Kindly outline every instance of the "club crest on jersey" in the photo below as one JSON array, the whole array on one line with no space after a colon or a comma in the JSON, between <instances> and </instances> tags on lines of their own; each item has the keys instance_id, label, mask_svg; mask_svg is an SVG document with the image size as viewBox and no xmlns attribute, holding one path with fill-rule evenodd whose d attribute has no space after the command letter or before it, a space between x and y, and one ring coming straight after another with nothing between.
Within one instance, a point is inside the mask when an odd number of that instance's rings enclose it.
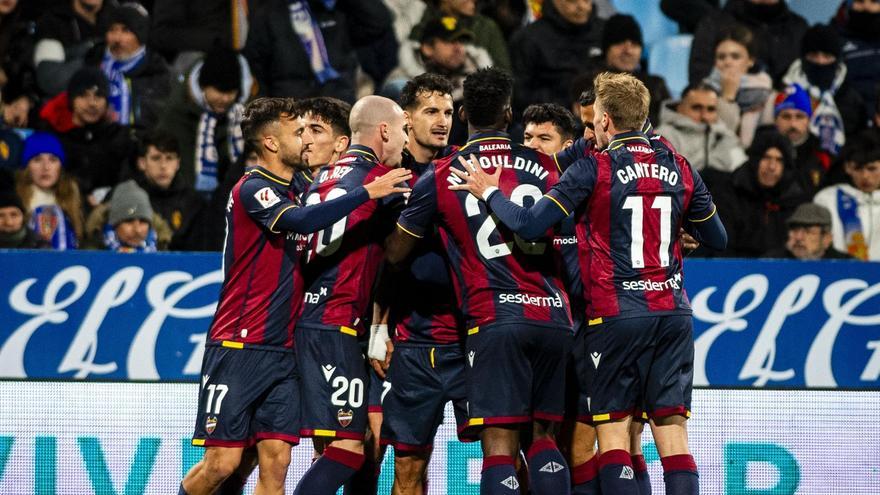
<instances>
[{"instance_id":1,"label":"club crest on jersey","mask_svg":"<svg viewBox=\"0 0 880 495\"><path fill-rule=\"evenodd\" d=\"M347 410L339 409L337 413L337 418L340 425L344 428L348 427L351 423L353 419L353 410Z\"/></svg>"},{"instance_id":2,"label":"club crest on jersey","mask_svg":"<svg viewBox=\"0 0 880 495\"><path fill-rule=\"evenodd\" d=\"M277 204L281 201L272 188L267 186L261 189L254 194L254 198L260 203L263 208L268 208Z\"/></svg>"},{"instance_id":3,"label":"club crest on jersey","mask_svg":"<svg viewBox=\"0 0 880 495\"><path fill-rule=\"evenodd\" d=\"M209 416L206 420L205 425L205 429L208 435L210 435L215 431L217 423L217 418L214 416Z\"/></svg>"}]
</instances>

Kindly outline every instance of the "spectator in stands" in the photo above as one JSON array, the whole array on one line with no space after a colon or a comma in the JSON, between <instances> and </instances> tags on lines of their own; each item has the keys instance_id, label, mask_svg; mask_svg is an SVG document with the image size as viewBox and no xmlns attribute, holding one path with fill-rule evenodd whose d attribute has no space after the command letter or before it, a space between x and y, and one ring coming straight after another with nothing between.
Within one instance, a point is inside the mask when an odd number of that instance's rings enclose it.
<instances>
[{"instance_id":1,"label":"spectator in stands","mask_svg":"<svg viewBox=\"0 0 880 495\"><path fill-rule=\"evenodd\" d=\"M28 128L30 116L35 104L36 96L29 92L20 79L12 79L6 85L2 87L2 123L0 123L0 127L23 128Z\"/></svg>"},{"instance_id":2,"label":"spectator in stands","mask_svg":"<svg viewBox=\"0 0 880 495\"><path fill-rule=\"evenodd\" d=\"M715 64L710 74L704 81L716 89L719 94L719 114L722 121L739 136L740 141L745 148L750 145L760 121L761 113L767 101L772 94L772 81L769 75L762 70L755 56L756 50L753 33L747 28L741 25L733 25L720 33L714 48Z\"/></svg>"},{"instance_id":3,"label":"spectator in stands","mask_svg":"<svg viewBox=\"0 0 880 495\"><path fill-rule=\"evenodd\" d=\"M51 97L63 91L74 73L83 65L86 54L100 41L103 35L102 26L104 13L102 0L70 0L65 3L58 2L54 7L44 13L36 25L36 43L34 53L33 64L36 69L37 83L43 94Z\"/></svg>"},{"instance_id":4,"label":"spectator in stands","mask_svg":"<svg viewBox=\"0 0 880 495\"><path fill-rule=\"evenodd\" d=\"M138 160L138 168L141 174L136 180L138 184L148 195L152 208L171 228L173 235L169 246L170 250L183 251L200 250L203 246L199 225L204 214L205 200L191 187L186 186L176 177L180 166L179 146L176 137L163 131L156 131L146 134L141 142Z\"/></svg>"},{"instance_id":5,"label":"spectator in stands","mask_svg":"<svg viewBox=\"0 0 880 495\"><path fill-rule=\"evenodd\" d=\"M660 7L663 13L668 17L678 23L680 32L685 33L694 33L698 26L700 20L709 15L717 15L720 10L720 4L719 0L660 0Z\"/></svg>"},{"instance_id":6,"label":"spectator in stands","mask_svg":"<svg viewBox=\"0 0 880 495\"><path fill-rule=\"evenodd\" d=\"M83 232L83 218L82 201L77 182L65 173L65 153L59 140L53 134L37 131L29 136L25 142L22 157L23 170L19 171L16 177L16 191L30 217L29 228L35 233L39 246L58 250L75 249Z\"/></svg>"},{"instance_id":7,"label":"spectator in stands","mask_svg":"<svg viewBox=\"0 0 880 495\"><path fill-rule=\"evenodd\" d=\"M243 49L249 29L249 19L270 0L155 0L152 9L151 45L169 60L179 59L174 64L179 73L183 72L217 44L239 50Z\"/></svg>"},{"instance_id":8,"label":"spectator in stands","mask_svg":"<svg viewBox=\"0 0 880 495\"><path fill-rule=\"evenodd\" d=\"M149 15L141 5L134 3L126 3L121 6L110 8L107 17L107 25L104 42L96 46L87 58L86 65L99 66L109 80L109 92L108 99L112 116L112 120L123 125L131 125L141 128L151 128L156 123L161 105L170 92L170 76L168 67L163 58L147 46L149 30Z\"/></svg>"},{"instance_id":9,"label":"spectator in stands","mask_svg":"<svg viewBox=\"0 0 880 495\"><path fill-rule=\"evenodd\" d=\"M841 57L847 68L847 81L858 91L865 103L869 113L873 113L874 105L880 98L878 94L878 85L880 85L880 40L880 0L855 0L847 2L837 26L840 31L844 42Z\"/></svg>"},{"instance_id":10,"label":"spectator in stands","mask_svg":"<svg viewBox=\"0 0 880 495\"><path fill-rule=\"evenodd\" d=\"M649 110L649 118L654 122L659 121L660 109L664 101L668 100L671 96L663 78L658 76L648 74L646 70L642 68L641 61L643 50L643 41L640 27L635 18L624 14L618 14L611 17L606 21L602 38L602 59L594 64L615 72L624 72L632 74L644 83L649 91L651 99Z\"/></svg>"},{"instance_id":11,"label":"spectator in stands","mask_svg":"<svg viewBox=\"0 0 880 495\"><path fill-rule=\"evenodd\" d=\"M23 16L23 3L18 0L1 0L0 5L0 65L10 79L22 79L24 72L29 70L32 61L27 58L32 54L34 41L31 31L33 26Z\"/></svg>"},{"instance_id":12,"label":"spectator in stands","mask_svg":"<svg viewBox=\"0 0 880 495\"><path fill-rule=\"evenodd\" d=\"M330 96L352 103L355 99L355 73L358 63L354 48L368 45L391 28L390 12L380 0L364 0L347 2L295 1L274 0L255 13L243 53L247 57L263 95L302 98L317 96Z\"/></svg>"},{"instance_id":13,"label":"spectator in stands","mask_svg":"<svg viewBox=\"0 0 880 495\"><path fill-rule=\"evenodd\" d=\"M21 139L15 131L3 125L0 125L0 170L9 170L17 168L20 164L20 160L23 144Z\"/></svg>"},{"instance_id":14,"label":"spectator in stands","mask_svg":"<svg viewBox=\"0 0 880 495\"><path fill-rule=\"evenodd\" d=\"M62 94L45 107L41 113L55 130L60 132L60 137L68 157L67 169L77 180L89 207L93 207L101 202L109 189L131 174L131 163L136 151L136 143L129 128L111 121L108 112L108 102L109 84L103 73L98 68L82 68L71 79L66 94ZM46 109L52 109L55 113L49 114Z\"/></svg>"},{"instance_id":15,"label":"spectator in stands","mask_svg":"<svg viewBox=\"0 0 880 495\"><path fill-rule=\"evenodd\" d=\"M848 68L841 58L841 41L836 31L828 25L816 25L808 30L801 43L801 57L793 62L782 80L786 85L797 84L806 90L812 99L813 113L810 123L810 131L819 138L821 148L833 155L837 155L848 137L856 134L867 126L868 116L861 96L846 80Z\"/></svg>"},{"instance_id":16,"label":"spectator in stands","mask_svg":"<svg viewBox=\"0 0 880 495\"><path fill-rule=\"evenodd\" d=\"M411 40L421 40L424 28L435 19L441 17L454 17L463 28L473 33L474 38L472 42L474 46L485 49L491 59L490 65L508 70L512 69L506 41L501 30L494 20L477 12L477 0L425 0L428 5L420 21L413 29L410 35Z\"/></svg>"},{"instance_id":17,"label":"spectator in stands","mask_svg":"<svg viewBox=\"0 0 880 495\"><path fill-rule=\"evenodd\" d=\"M147 193L137 185L133 180L120 183L114 190L110 201L95 208L89 216L87 223L88 238L85 246L90 249L103 249L122 253L166 251L173 235L171 230L162 218L153 211Z\"/></svg>"},{"instance_id":18,"label":"spectator in stands","mask_svg":"<svg viewBox=\"0 0 880 495\"><path fill-rule=\"evenodd\" d=\"M473 33L466 29L455 17L434 18L421 30L421 39L417 42L410 41L401 46L399 67L390 74L383 93L396 99L405 82L423 73L431 73L445 76L453 82L454 89L452 94L454 101L460 102L462 97L462 85L465 77L479 68L491 65L491 59L485 50L473 45Z\"/></svg>"},{"instance_id":19,"label":"spectator in stands","mask_svg":"<svg viewBox=\"0 0 880 495\"><path fill-rule=\"evenodd\" d=\"M774 101L774 125L779 132L787 137L793 145L795 172L805 190L811 194L815 194L823 180L832 162L832 156L820 148L818 138L810 133L810 119L813 111L809 96L804 89L797 85L791 85L777 95Z\"/></svg>"},{"instance_id":20,"label":"spectator in stands","mask_svg":"<svg viewBox=\"0 0 880 495\"><path fill-rule=\"evenodd\" d=\"M8 189L0 190L0 249L32 249L38 246L37 239L35 234L25 223L26 213L21 200L14 190Z\"/></svg>"},{"instance_id":21,"label":"spectator in stands","mask_svg":"<svg viewBox=\"0 0 880 495\"><path fill-rule=\"evenodd\" d=\"M749 160L735 171L728 182L716 181L713 194L720 215L724 218L729 238L726 255L737 257L756 257L784 243L786 239L786 221L800 204L809 201L809 197L803 190L793 174L792 152L787 138L772 130L757 134L748 154Z\"/></svg>"},{"instance_id":22,"label":"spectator in stands","mask_svg":"<svg viewBox=\"0 0 880 495\"><path fill-rule=\"evenodd\" d=\"M761 50L755 54L756 61L765 69L775 82L779 81L791 63L798 58L801 40L808 27L807 22L800 16L790 10L784 0L728 0L719 14L710 13L697 24L691 51L689 69L689 78L691 82L699 81L708 76L715 62L715 48L719 34L729 29L733 24L743 24L754 34L754 46Z\"/></svg>"},{"instance_id":23,"label":"spectator in stands","mask_svg":"<svg viewBox=\"0 0 880 495\"><path fill-rule=\"evenodd\" d=\"M773 249L765 253L763 257L770 258L796 259L804 261L826 259L853 259L850 255L838 251L832 247L831 216L827 208L814 203L804 203L799 206L787 221L788 237L784 245Z\"/></svg>"},{"instance_id":24,"label":"spectator in stands","mask_svg":"<svg viewBox=\"0 0 880 495\"><path fill-rule=\"evenodd\" d=\"M747 157L736 135L718 117L718 95L714 88L704 83L699 83L686 88L680 101L669 103L663 107L657 132L664 137L698 170L708 167L725 172L732 172L745 162Z\"/></svg>"},{"instance_id":25,"label":"spectator in stands","mask_svg":"<svg viewBox=\"0 0 880 495\"><path fill-rule=\"evenodd\" d=\"M569 103L568 98L572 81L576 75L589 70L586 61L601 54L601 45L604 22L598 15L592 0L545 0L541 18L519 30L511 39L510 55L515 79L514 108L519 112L532 103L557 103L567 107Z\"/></svg>"},{"instance_id":26,"label":"spectator in stands","mask_svg":"<svg viewBox=\"0 0 880 495\"><path fill-rule=\"evenodd\" d=\"M850 179L850 183L833 185L823 189L816 194L814 202L827 208L831 212L833 241L834 247L859 259L875 261L880 260L880 143L867 139L858 141L858 148L853 151L851 159L845 163L845 170Z\"/></svg>"},{"instance_id":27,"label":"spectator in stands","mask_svg":"<svg viewBox=\"0 0 880 495\"><path fill-rule=\"evenodd\" d=\"M217 45L188 72L187 77L173 89L159 122L158 127L176 136L180 147L180 170L178 174L183 185L193 187L205 197L209 197L223 179L230 165L236 161L242 153L244 144L240 127L244 103L252 96L254 85L246 60L230 49Z\"/></svg>"}]
</instances>

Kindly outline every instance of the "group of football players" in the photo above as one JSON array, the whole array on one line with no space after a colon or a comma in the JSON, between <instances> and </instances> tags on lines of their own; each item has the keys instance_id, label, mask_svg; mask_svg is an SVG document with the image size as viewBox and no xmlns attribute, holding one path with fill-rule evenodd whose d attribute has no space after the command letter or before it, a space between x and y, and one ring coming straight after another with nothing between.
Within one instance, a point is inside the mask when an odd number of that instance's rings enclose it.
<instances>
[{"instance_id":1,"label":"group of football players","mask_svg":"<svg viewBox=\"0 0 880 495\"><path fill-rule=\"evenodd\" d=\"M693 350L691 315L682 282L682 230L712 248L723 248L727 238L706 187L691 166L651 129L647 119L649 95L642 83L627 74L600 74L581 102L582 136L574 114L556 104L533 105L523 113L523 145L510 139L512 78L500 69L481 69L465 79L463 103L455 113L450 81L426 73L406 83L398 102L379 96L364 97L351 106L332 98L254 100L245 110L242 130L258 161L233 188L227 206L227 238L223 257L225 280L206 344L193 445L206 446L204 457L181 482L180 494L240 493L252 469L260 466L255 494L283 493L292 446L309 436L315 445L314 462L296 486L296 494L374 493L385 446L394 446L394 494L427 494L427 467L446 403L452 401L460 441L480 441L483 454L480 494L648 494L651 487L641 449L640 431L649 423L659 452L667 494L698 494L697 469L687 444L686 421L690 414ZM467 123L469 139L462 147L448 146L454 117Z\"/></svg>"}]
</instances>

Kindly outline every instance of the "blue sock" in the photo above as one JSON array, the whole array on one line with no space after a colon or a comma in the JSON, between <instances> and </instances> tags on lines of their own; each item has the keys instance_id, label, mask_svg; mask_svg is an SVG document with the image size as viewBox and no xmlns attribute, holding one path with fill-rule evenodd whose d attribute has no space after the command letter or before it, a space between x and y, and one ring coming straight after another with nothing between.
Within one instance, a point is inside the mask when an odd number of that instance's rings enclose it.
<instances>
[{"instance_id":1,"label":"blue sock","mask_svg":"<svg viewBox=\"0 0 880 495\"><path fill-rule=\"evenodd\" d=\"M609 451L599 456L599 473L601 489L603 493L618 495L639 495L639 489L635 480L635 476L631 462L631 458L628 452L624 450L619 449Z\"/></svg>"},{"instance_id":2,"label":"blue sock","mask_svg":"<svg viewBox=\"0 0 880 495\"><path fill-rule=\"evenodd\" d=\"M682 454L661 458L661 462L664 470L664 480L667 495L698 495L699 491L697 467L692 456L688 454Z\"/></svg>"},{"instance_id":3,"label":"blue sock","mask_svg":"<svg viewBox=\"0 0 880 495\"><path fill-rule=\"evenodd\" d=\"M567 465L562 455L558 449L554 441L548 438L542 438L533 442L529 449L527 456L531 486L531 491L536 495L548 494L553 495L570 495L570 477Z\"/></svg>"},{"instance_id":4,"label":"blue sock","mask_svg":"<svg viewBox=\"0 0 880 495\"><path fill-rule=\"evenodd\" d=\"M320 458L316 461L312 465L299 482L293 495L335 495L340 487L360 468L364 461L364 455L333 447L327 447Z\"/></svg>"},{"instance_id":5,"label":"blue sock","mask_svg":"<svg viewBox=\"0 0 880 495\"><path fill-rule=\"evenodd\" d=\"M571 473L572 479L572 495L598 495L600 492L600 483L598 475L598 467L597 456L593 456L590 460L573 468Z\"/></svg>"},{"instance_id":6,"label":"blue sock","mask_svg":"<svg viewBox=\"0 0 880 495\"><path fill-rule=\"evenodd\" d=\"M643 455L632 455L631 459L635 475L636 481L639 487L639 491L640 495L652 495L652 489L646 463Z\"/></svg>"},{"instance_id":7,"label":"blue sock","mask_svg":"<svg viewBox=\"0 0 880 495\"><path fill-rule=\"evenodd\" d=\"M178 495L188 495L183 487L182 481L179 488L179 490Z\"/></svg>"},{"instance_id":8,"label":"blue sock","mask_svg":"<svg viewBox=\"0 0 880 495\"><path fill-rule=\"evenodd\" d=\"M519 484L516 474L514 457L508 456L490 456L483 459L483 463L480 487L480 495L519 495Z\"/></svg>"}]
</instances>

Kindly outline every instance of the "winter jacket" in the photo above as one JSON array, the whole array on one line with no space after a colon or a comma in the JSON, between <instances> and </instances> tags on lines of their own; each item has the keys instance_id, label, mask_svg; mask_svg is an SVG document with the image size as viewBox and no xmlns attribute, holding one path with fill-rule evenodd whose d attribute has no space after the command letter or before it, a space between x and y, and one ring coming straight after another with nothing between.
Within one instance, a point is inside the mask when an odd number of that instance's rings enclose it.
<instances>
[{"instance_id":1,"label":"winter jacket","mask_svg":"<svg viewBox=\"0 0 880 495\"><path fill-rule=\"evenodd\" d=\"M402 43L399 55L399 66L387 77L387 83L399 84L400 88L407 81L423 73L428 72L441 74L449 78L453 84L453 100L457 102L463 98L463 82L465 77L480 68L491 65L491 58L485 49L471 44L464 45L466 55L464 65L457 71L450 73L443 69L427 66L420 50L420 42L409 40Z\"/></svg>"},{"instance_id":2,"label":"winter jacket","mask_svg":"<svg viewBox=\"0 0 880 495\"><path fill-rule=\"evenodd\" d=\"M173 251L185 251L198 250L202 249L201 228L201 221L204 214L205 202L201 195L191 188L183 185L181 180L175 178L168 189L161 189L142 176L136 179L139 186L147 192L154 212L162 217L171 229L173 234L168 248Z\"/></svg>"},{"instance_id":3,"label":"winter jacket","mask_svg":"<svg viewBox=\"0 0 880 495\"><path fill-rule=\"evenodd\" d=\"M877 89L880 85L880 32L874 34L874 39L865 39L845 30L842 34L844 41L842 52L842 59L848 68L847 82L861 97L865 105L865 109L868 115L874 114L875 105L880 94Z\"/></svg>"},{"instance_id":4,"label":"winter jacket","mask_svg":"<svg viewBox=\"0 0 880 495\"><path fill-rule=\"evenodd\" d=\"M510 56L515 80L514 107L519 113L532 103L558 103L567 108L570 106L570 87L573 79L580 73L589 72L590 66L587 62L592 58L600 55L604 21L598 18L596 8L586 24L574 25L565 20L553 6L553 2L548 1L543 3L543 15L541 19L524 27L514 34L511 40Z\"/></svg>"},{"instance_id":5,"label":"winter jacket","mask_svg":"<svg viewBox=\"0 0 880 495\"><path fill-rule=\"evenodd\" d=\"M473 45L485 49L491 59L490 65L508 70L512 67L506 41L498 24L491 18L478 13L471 17L463 17L459 18L460 25L474 34ZM437 17L442 17L443 13L429 4L422 16L420 22L412 30L408 38L414 41L419 41L425 25L431 20Z\"/></svg>"},{"instance_id":6,"label":"winter jacket","mask_svg":"<svg viewBox=\"0 0 880 495\"><path fill-rule=\"evenodd\" d=\"M353 48L368 45L391 28L391 14L380 0L347 0L338 2L333 10L328 10L322 2L311 0L308 4L314 20L320 27L330 64L341 76L322 84L318 81L310 65L308 56L298 36L294 33L286 0L272 0L255 14L250 24L247 43L243 51L260 86L260 94L268 96L292 96L298 98L306 98L316 96L329 96L351 102L355 100L354 79L358 62Z\"/></svg>"},{"instance_id":7,"label":"winter jacket","mask_svg":"<svg viewBox=\"0 0 880 495\"><path fill-rule=\"evenodd\" d=\"M802 186L807 193L814 194L818 191L832 162L832 157L819 146L818 139L814 136L810 135L806 141L799 146L794 147L794 152L795 172Z\"/></svg>"},{"instance_id":8,"label":"winter jacket","mask_svg":"<svg viewBox=\"0 0 880 495\"><path fill-rule=\"evenodd\" d=\"M784 259L798 259L789 251L787 247L783 246L771 250L767 252L762 256L763 258ZM837 250L832 246L828 248L820 259L823 260L855 260L852 256Z\"/></svg>"},{"instance_id":9,"label":"winter jacket","mask_svg":"<svg viewBox=\"0 0 880 495\"><path fill-rule=\"evenodd\" d=\"M155 126L166 98L170 95L171 83L171 77L168 66L163 57L156 52L147 48L145 60L126 75L126 79L131 92L131 122L122 124L132 125L141 129L149 129ZM97 45L86 57L86 65L100 68L106 45L102 43Z\"/></svg>"},{"instance_id":10,"label":"winter jacket","mask_svg":"<svg viewBox=\"0 0 880 495\"><path fill-rule=\"evenodd\" d=\"M787 238L787 230L786 221L800 204L809 201L809 197L801 187L791 170L786 170L777 186L769 190L760 187L757 181L757 160L751 159L731 174L728 182L716 182L713 192L713 197L720 216L723 220L729 237L726 256L751 258L758 257L770 250L784 244Z\"/></svg>"},{"instance_id":11,"label":"winter jacket","mask_svg":"<svg viewBox=\"0 0 880 495\"><path fill-rule=\"evenodd\" d=\"M869 193L865 193L848 184L839 184L822 189L818 192L812 201L829 209L831 213L833 242L834 248L844 252L848 252L843 223L842 223L838 206L838 192L841 191L856 199L857 203L857 215L861 223L861 228L868 250L868 259L872 261L880 261L880 190Z\"/></svg>"},{"instance_id":12,"label":"winter jacket","mask_svg":"<svg viewBox=\"0 0 880 495\"><path fill-rule=\"evenodd\" d=\"M732 172L745 162L747 158L745 151L740 145L737 136L720 120L712 124L706 124L695 122L690 118L677 112L674 107L678 102L666 104L662 107L658 132L672 143L676 150L688 159L692 166L699 171L703 170L706 166L725 172Z\"/></svg>"},{"instance_id":13,"label":"winter jacket","mask_svg":"<svg viewBox=\"0 0 880 495\"><path fill-rule=\"evenodd\" d=\"M34 61L37 83L43 94L51 97L64 90L73 74L83 65L86 54L103 39L104 20L108 9L103 9L99 14L95 25L90 24L75 13L69 1L44 13L36 24ZM58 43L63 51L63 59L59 60L47 54L55 51L46 49Z\"/></svg>"},{"instance_id":14,"label":"winter jacket","mask_svg":"<svg viewBox=\"0 0 880 495\"><path fill-rule=\"evenodd\" d=\"M227 0L155 0L151 12L151 22L150 45L171 60L179 53L185 51L208 52L215 42L226 46L232 46L232 25L231 2ZM253 19L253 15L267 0L248 0L249 17Z\"/></svg>"},{"instance_id":15,"label":"winter jacket","mask_svg":"<svg viewBox=\"0 0 880 495\"><path fill-rule=\"evenodd\" d=\"M81 127L76 127L58 136L68 157L65 167L77 180L84 198L100 188L109 188L132 175L131 164L136 154L137 142L133 132L130 128L111 122L101 122Z\"/></svg>"},{"instance_id":16,"label":"winter jacket","mask_svg":"<svg viewBox=\"0 0 880 495\"><path fill-rule=\"evenodd\" d=\"M86 222L86 228L85 239L82 246L83 249L100 250L104 250L108 249L104 240L104 229L108 221L110 209L109 203L102 203L93 209ZM156 248L160 251L167 251L172 238L172 230L162 217L154 211L151 222L151 228L156 232Z\"/></svg>"},{"instance_id":17,"label":"winter jacket","mask_svg":"<svg viewBox=\"0 0 880 495\"><path fill-rule=\"evenodd\" d=\"M37 249L39 246L39 241L35 232L28 228L26 223L18 232L12 234L0 233L0 249Z\"/></svg>"},{"instance_id":18,"label":"winter jacket","mask_svg":"<svg viewBox=\"0 0 880 495\"><path fill-rule=\"evenodd\" d=\"M694 37L689 64L689 80L696 83L709 75L715 62L714 49L717 36L723 31L736 23L743 24L751 30L755 37L754 45L759 51L757 59L763 63L774 81L778 82L793 61L799 57L801 41L808 27L807 22L802 17L790 10L784 1L779 1L778 13L767 19L757 19L752 14L753 4L748 0L729 0L719 14L708 15L699 22Z\"/></svg>"}]
</instances>

